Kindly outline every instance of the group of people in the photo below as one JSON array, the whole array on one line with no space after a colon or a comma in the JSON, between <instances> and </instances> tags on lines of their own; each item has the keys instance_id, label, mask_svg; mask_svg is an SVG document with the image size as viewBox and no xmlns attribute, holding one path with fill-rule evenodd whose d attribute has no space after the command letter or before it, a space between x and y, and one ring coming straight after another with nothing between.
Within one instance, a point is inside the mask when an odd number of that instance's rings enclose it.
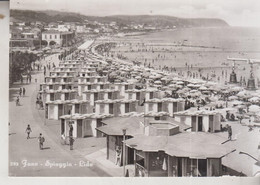
<instances>
[{"instance_id":1,"label":"group of people","mask_svg":"<svg viewBox=\"0 0 260 185\"><path fill-rule=\"evenodd\" d=\"M39 148L41 150L45 149L43 147L43 143L45 142L45 138L43 137L42 133L40 133L38 138ZM29 124L28 124L25 131L27 134L27 139L30 139L30 134L32 131L32 130Z\"/></svg>"},{"instance_id":2,"label":"group of people","mask_svg":"<svg viewBox=\"0 0 260 185\"><path fill-rule=\"evenodd\" d=\"M19 94L20 98L22 95L25 96L26 89L23 87L22 89L22 86L19 90Z\"/></svg>"},{"instance_id":3,"label":"group of people","mask_svg":"<svg viewBox=\"0 0 260 185\"><path fill-rule=\"evenodd\" d=\"M37 96L36 101L36 107L39 109L44 109L43 101L41 96Z\"/></svg>"},{"instance_id":4,"label":"group of people","mask_svg":"<svg viewBox=\"0 0 260 185\"><path fill-rule=\"evenodd\" d=\"M22 86L19 90L19 96L17 96L16 101L16 106L19 106L20 104L20 98L21 96L25 96L25 93L26 91L24 87L22 89Z\"/></svg>"}]
</instances>

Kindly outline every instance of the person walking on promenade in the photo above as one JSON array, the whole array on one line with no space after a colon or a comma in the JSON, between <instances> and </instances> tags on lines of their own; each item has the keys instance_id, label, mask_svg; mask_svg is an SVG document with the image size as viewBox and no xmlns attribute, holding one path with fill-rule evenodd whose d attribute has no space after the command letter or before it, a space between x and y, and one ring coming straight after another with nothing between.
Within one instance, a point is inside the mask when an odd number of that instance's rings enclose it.
<instances>
[{"instance_id":1,"label":"person walking on promenade","mask_svg":"<svg viewBox=\"0 0 260 185\"><path fill-rule=\"evenodd\" d=\"M121 164L120 165L121 157L121 151L120 147L117 147L116 152L116 160L115 164L120 166Z\"/></svg>"},{"instance_id":2,"label":"person walking on promenade","mask_svg":"<svg viewBox=\"0 0 260 185\"><path fill-rule=\"evenodd\" d=\"M28 125L25 132L27 133L27 139L31 138L30 137L30 133L32 132L30 125L28 123Z\"/></svg>"},{"instance_id":3,"label":"person walking on promenade","mask_svg":"<svg viewBox=\"0 0 260 185\"><path fill-rule=\"evenodd\" d=\"M230 140L232 140L232 130L231 126L230 126L227 124L228 138Z\"/></svg>"},{"instance_id":4,"label":"person walking on promenade","mask_svg":"<svg viewBox=\"0 0 260 185\"><path fill-rule=\"evenodd\" d=\"M23 88L23 96L25 96L25 92L26 92L25 88Z\"/></svg>"},{"instance_id":5,"label":"person walking on promenade","mask_svg":"<svg viewBox=\"0 0 260 185\"><path fill-rule=\"evenodd\" d=\"M43 150L43 143L45 142L45 138L41 135L43 134L41 132L38 138L39 146L40 150Z\"/></svg>"},{"instance_id":6,"label":"person walking on promenade","mask_svg":"<svg viewBox=\"0 0 260 185\"><path fill-rule=\"evenodd\" d=\"M22 94L22 88L20 88L19 93L20 98Z\"/></svg>"},{"instance_id":7,"label":"person walking on promenade","mask_svg":"<svg viewBox=\"0 0 260 185\"><path fill-rule=\"evenodd\" d=\"M17 96L16 102L16 106L20 105L19 104L19 96Z\"/></svg>"},{"instance_id":8,"label":"person walking on promenade","mask_svg":"<svg viewBox=\"0 0 260 185\"><path fill-rule=\"evenodd\" d=\"M73 150L73 145L74 141L75 141L73 137L71 137L69 138L70 146L70 150Z\"/></svg>"}]
</instances>

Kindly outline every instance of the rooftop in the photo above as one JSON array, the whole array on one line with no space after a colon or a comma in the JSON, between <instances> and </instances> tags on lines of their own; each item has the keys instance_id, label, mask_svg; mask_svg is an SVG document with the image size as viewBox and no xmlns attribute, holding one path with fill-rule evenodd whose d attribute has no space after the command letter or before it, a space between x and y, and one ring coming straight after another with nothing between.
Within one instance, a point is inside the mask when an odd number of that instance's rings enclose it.
<instances>
[{"instance_id":1,"label":"rooftop","mask_svg":"<svg viewBox=\"0 0 260 185\"><path fill-rule=\"evenodd\" d=\"M204 110L206 109L199 110L193 109L189 109L187 110L174 113L176 115L186 115L190 116L195 115L214 115L219 114L219 111L215 110Z\"/></svg>"},{"instance_id":2,"label":"rooftop","mask_svg":"<svg viewBox=\"0 0 260 185\"><path fill-rule=\"evenodd\" d=\"M90 113L92 114L80 114L66 115L60 116L60 118L65 119L71 119L75 120L78 119L89 119L87 118L92 119L98 119L103 118L101 119L112 117L112 115L108 114L100 114L98 115L94 113Z\"/></svg>"},{"instance_id":3,"label":"rooftop","mask_svg":"<svg viewBox=\"0 0 260 185\"><path fill-rule=\"evenodd\" d=\"M122 136L123 134L122 130L125 129L126 129L126 135L134 136L135 135L144 133L140 122L143 121L143 118L139 117L113 117L102 121L102 122L107 125L101 127L95 128L98 130L108 135L113 135Z\"/></svg>"},{"instance_id":4,"label":"rooftop","mask_svg":"<svg viewBox=\"0 0 260 185\"><path fill-rule=\"evenodd\" d=\"M62 32L55 30L46 30L48 31L43 31L42 34L60 34Z\"/></svg>"},{"instance_id":5,"label":"rooftop","mask_svg":"<svg viewBox=\"0 0 260 185\"><path fill-rule=\"evenodd\" d=\"M74 99L72 100L59 100L51 101L47 101L46 104L77 104L88 103L88 101L82 100Z\"/></svg>"},{"instance_id":6,"label":"rooftop","mask_svg":"<svg viewBox=\"0 0 260 185\"><path fill-rule=\"evenodd\" d=\"M145 103L151 103L166 102L182 102L185 100L181 98L174 99L176 98L161 98L163 99L153 98L155 99L150 99L145 101Z\"/></svg>"},{"instance_id":7,"label":"rooftop","mask_svg":"<svg viewBox=\"0 0 260 185\"><path fill-rule=\"evenodd\" d=\"M173 156L181 157L200 158L219 158L233 150L220 143L225 142L226 139L216 135L212 133L198 132L185 132L181 133L171 136L151 136L139 135L133 138L129 139L125 141L126 145L137 150L141 150L143 151L150 152L165 151L168 155Z\"/></svg>"}]
</instances>

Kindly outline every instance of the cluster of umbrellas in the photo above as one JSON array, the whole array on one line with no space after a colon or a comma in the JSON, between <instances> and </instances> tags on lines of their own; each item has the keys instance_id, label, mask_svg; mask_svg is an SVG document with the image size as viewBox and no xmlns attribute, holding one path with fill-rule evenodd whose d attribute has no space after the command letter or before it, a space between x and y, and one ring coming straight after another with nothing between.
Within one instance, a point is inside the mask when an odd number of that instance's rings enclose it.
<instances>
[{"instance_id":1,"label":"cluster of umbrellas","mask_svg":"<svg viewBox=\"0 0 260 185\"><path fill-rule=\"evenodd\" d=\"M184 98L188 98L196 103L196 100L207 99L210 105L214 105L219 107L223 107L228 104L236 108L246 107L250 112L259 113L260 111L260 91L247 91L242 87L235 86L229 85L222 85L215 83L217 82L206 81L199 79L185 79L174 74L146 67L141 67L137 65L133 65L132 63L120 62L119 60L115 60L111 59L111 61L107 62L103 65L99 66L99 70L103 72L104 74L114 78L114 82L129 82L137 84L145 84L146 87L163 90L164 92L168 92L170 94L174 92L180 97ZM86 55L86 52L81 52L78 54L82 55Z\"/></svg>"}]
</instances>

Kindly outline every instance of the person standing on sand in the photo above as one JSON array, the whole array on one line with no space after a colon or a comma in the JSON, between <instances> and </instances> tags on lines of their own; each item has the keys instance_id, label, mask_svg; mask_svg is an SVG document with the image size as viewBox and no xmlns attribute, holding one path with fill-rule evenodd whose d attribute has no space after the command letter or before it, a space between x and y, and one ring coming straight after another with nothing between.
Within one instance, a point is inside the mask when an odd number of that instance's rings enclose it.
<instances>
[{"instance_id":1,"label":"person standing on sand","mask_svg":"<svg viewBox=\"0 0 260 185\"><path fill-rule=\"evenodd\" d=\"M45 142L45 138L41 135L43 134L41 132L38 138L39 146L40 150L43 150L43 143Z\"/></svg>"},{"instance_id":2,"label":"person standing on sand","mask_svg":"<svg viewBox=\"0 0 260 185\"><path fill-rule=\"evenodd\" d=\"M23 96L25 96L25 92L26 92L25 88L23 88Z\"/></svg>"},{"instance_id":3,"label":"person standing on sand","mask_svg":"<svg viewBox=\"0 0 260 185\"><path fill-rule=\"evenodd\" d=\"M30 125L28 123L28 125L25 132L27 133L27 139L31 138L30 137L30 133L32 132Z\"/></svg>"},{"instance_id":4,"label":"person standing on sand","mask_svg":"<svg viewBox=\"0 0 260 185\"><path fill-rule=\"evenodd\" d=\"M228 138L230 140L232 140L232 130L231 126L230 126L227 124Z\"/></svg>"}]
</instances>

